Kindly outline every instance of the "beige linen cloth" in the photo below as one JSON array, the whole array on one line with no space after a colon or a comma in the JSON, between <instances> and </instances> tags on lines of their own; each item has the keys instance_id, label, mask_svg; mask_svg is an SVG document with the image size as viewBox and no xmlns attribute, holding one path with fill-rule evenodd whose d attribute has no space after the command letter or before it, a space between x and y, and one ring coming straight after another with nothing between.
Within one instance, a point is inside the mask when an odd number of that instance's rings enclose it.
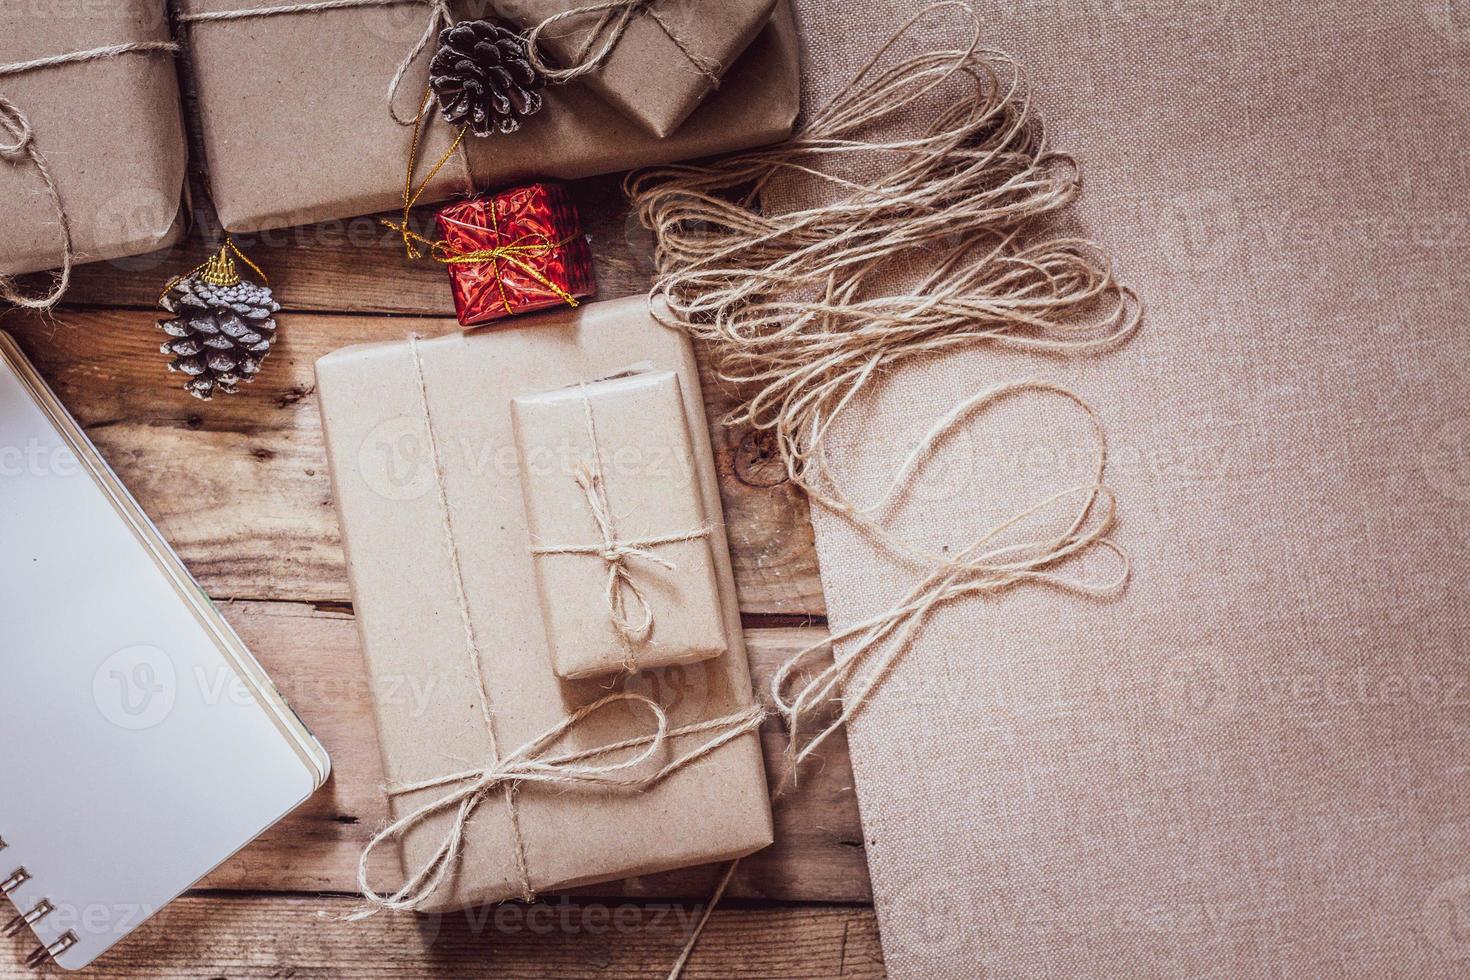
<instances>
[{"instance_id":1,"label":"beige linen cloth","mask_svg":"<svg viewBox=\"0 0 1470 980\"><path fill-rule=\"evenodd\" d=\"M987 41L1029 65L1055 145L1080 158L1086 184L1077 223L1112 249L1149 308L1141 334L1117 352L1074 362L990 350L962 353L896 371L844 424L834 464L855 499L874 500L915 440L960 397L1001 379L1034 376L1061 381L1092 401L1110 430L1123 543L1136 569L1123 598L1099 603L1033 588L943 609L849 732L888 970L898 978L1433 977L1470 974L1470 348L1466 259L1470 236L1470 7L1457 0L1327 6L1308 1L997 0L979 4ZM1079 417L1041 396L1008 401L950 440L892 526L927 548L961 547L988 525L1085 478L1087 445ZM901 0L802 0L808 99L822 99L919 5ZM882 612L917 575L880 556L844 522L816 513L817 545L834 626ZM960 41L955 19L929 36Z\"/></svg>"}]
</instances>

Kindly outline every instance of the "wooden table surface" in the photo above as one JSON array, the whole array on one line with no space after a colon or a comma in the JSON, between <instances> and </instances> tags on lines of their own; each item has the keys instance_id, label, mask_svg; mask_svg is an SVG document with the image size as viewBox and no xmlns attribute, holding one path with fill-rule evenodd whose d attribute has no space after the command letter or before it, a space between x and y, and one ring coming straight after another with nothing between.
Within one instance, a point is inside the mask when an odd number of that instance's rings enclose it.
<instances>
[{"instance_id":1,"label":"wooden table surface","mask_svg":"<svg viewBox=\"0 0 1470 980\"><path fill-rule=\"evenodd\" d=\"M258 381L236 396L202 403L183 394L160 353L155 304L164 282L202 260L214 238L198 227L188 241L163 253L80 268L64 308L47 317L8 312L0 326L15 337L333 756L335 776L314 799L103 958L90 972L95 977L412 977L581 978L664 977L714 883L719 868L694 869L590 888L579 893L437 917L383 915L355 924L335 918L353 907L358 851L387 816L376 738L326 467L312 372L316 358L346 344L455 330L445 268L432 262L408 263L394 237L371 217L236 238L268 275L283 309L279 341ZM836 740L823 762L805 771L801 789L777 805L777 844L743 863L686 972L687 977L878 977L884 973L870 897L864 846L845 745ZM760 694L783 655L823 634L824 607L805 502L783 482L764 442L718 425L731 394L707 377L706 389L746 633ZM601 299L645 292L651 272L651 238L627 212L618 177L573 183L598 264ZM18 963L33 945L28 937L1 941L0 977L28 975ZM769 723L763 739L771 763L784 745L778 725ZM206 209L198 225L215 224Z\"/></svg>"}]
</instances>

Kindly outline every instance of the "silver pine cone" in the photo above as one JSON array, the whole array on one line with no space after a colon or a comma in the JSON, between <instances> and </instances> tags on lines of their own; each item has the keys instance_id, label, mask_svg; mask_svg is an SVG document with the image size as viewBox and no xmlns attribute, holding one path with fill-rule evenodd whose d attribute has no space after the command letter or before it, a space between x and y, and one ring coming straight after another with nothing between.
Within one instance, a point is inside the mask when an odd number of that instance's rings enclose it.
<instances>
[{"instance_id":1,"label":"silver pine cone","mask_svg":"<svg viewBox=\"0 0 1470 980\"><path fill-rule=\"evenodd\" d=\"M216 391L235 395L239 384L253 381L274 342L277 326L273 315L280 309L269 288L237 278L231 266L223 276L215 268L184 278L170 288L160 302L164 309L177 315L157 323L169 338L159 350L172 358L168 369L186 375L184 389L196 397L208 401Z\"/></svg>"}]
</instances>

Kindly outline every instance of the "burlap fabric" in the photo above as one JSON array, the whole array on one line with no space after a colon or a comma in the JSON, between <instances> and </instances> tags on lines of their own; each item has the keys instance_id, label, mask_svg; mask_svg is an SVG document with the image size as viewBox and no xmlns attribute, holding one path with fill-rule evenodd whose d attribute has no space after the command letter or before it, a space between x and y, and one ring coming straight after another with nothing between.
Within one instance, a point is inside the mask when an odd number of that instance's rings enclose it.
<instances>
[{"instance_id":1,"label":"burlap fabric","mask_svg":"<svg viewBox=\"0 0 1470 980\"><path fill-rule=\"evenodd\" d=\"M1143 332L1118 352L1071 363L981 349L903 368L866 396L842 428L834 462L854 497L877 493L917 437L960 396L1003 378L1032 375L1065 382L1093 403L1109 427L1114 454L1110 472L1136 574L1123 599L1095 603L1034 589L942 610L849 733L888 971L900 978L1460 976L1470 967L1470 600L1470 335L1466 334L1470 97L1470 12L1455 0L1327 7L1305 1L993 0L979 4L989 42L1030 65L1056 145L1079 156L1087 181L1077 223L1109 246L1149 306ZM1017 399L976 420L926 473L894 525L926 547L962 546L981 528L1086 477L1081 421L1058 404ZM802 0L808 100L830 93L916 5L899 0ZM846 523L818 513L815 528L832 622L838 626L883 611L917 573L888 562ZM929 38L956 37L938 19Z\"/></svg>"}]
</instances>

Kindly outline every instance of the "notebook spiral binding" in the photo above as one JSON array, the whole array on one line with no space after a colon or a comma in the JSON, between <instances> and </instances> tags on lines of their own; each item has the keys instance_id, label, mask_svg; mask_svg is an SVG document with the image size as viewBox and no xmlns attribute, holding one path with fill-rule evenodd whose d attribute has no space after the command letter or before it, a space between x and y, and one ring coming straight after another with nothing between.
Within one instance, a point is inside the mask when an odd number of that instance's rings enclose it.
<instances>
[{"instance_id":1,"label":"notebook spiral binding","mask_svg":"<svg viewBox=\"0 0 1470 980\"><path fill-rule=\"evenodd\" d=\"M9 938L36 924L56 910L50 899L42 899L34 907L15 916L0 932L0 936ZM74 931L68 931L51 944L38 948L25 959L25 966L30 969L38 969L49 960L60 955L78 943L79 939ZM19 867L0 883L0 894L8 896L32 878L30 874L24 867ZM8 844L0 837L0 851L7 850Z\"/></svg>"}]
</instances>

